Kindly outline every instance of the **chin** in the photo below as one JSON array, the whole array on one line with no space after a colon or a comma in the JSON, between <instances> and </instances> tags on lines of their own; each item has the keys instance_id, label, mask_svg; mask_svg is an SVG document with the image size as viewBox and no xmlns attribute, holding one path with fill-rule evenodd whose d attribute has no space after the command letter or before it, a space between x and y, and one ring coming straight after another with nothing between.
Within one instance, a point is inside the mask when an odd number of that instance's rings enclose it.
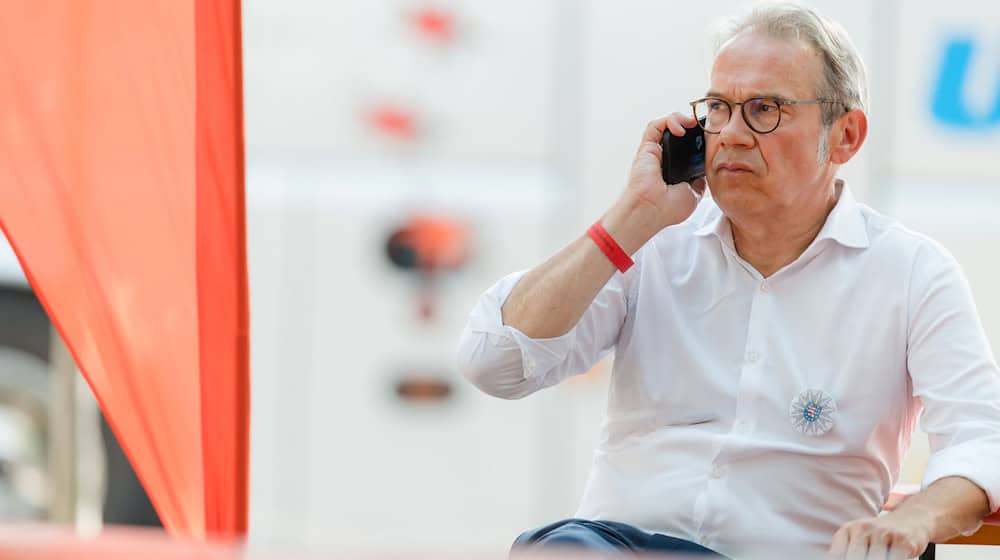
<instances>
[{"instance_id":1,"label":"chin","mask_svg":"<svg viewBox=\"0 0 1000 560\"><path fill-rule=\"evenodd\" d=\"M709 178L708 182L712 197L723 211L728 214L735 211L741 211L758 206L761 201L761 193L753 181L736 181L723 178Z\"/></svg>"},{"instance_id":2,"label":"chin","mask_svg":"<svg viewBox=\"0 0 1000 560\"><path fill-rule=\"evenodd\" d=\"M706 176L714 197L719 197L744 194L758 191L757 184L754 177L750 174L711 173Z\"/></svg>"}]
</instances>

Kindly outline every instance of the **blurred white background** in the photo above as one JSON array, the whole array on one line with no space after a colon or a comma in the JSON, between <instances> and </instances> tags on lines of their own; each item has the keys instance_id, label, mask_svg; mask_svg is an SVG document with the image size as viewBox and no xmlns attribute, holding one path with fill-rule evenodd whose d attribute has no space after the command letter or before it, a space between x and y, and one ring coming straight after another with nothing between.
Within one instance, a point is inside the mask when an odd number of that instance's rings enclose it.
<instances>
[{"instance_id":1,"label":"blurred white background","mask_svg":"<svg viewBox=\"0 0 1000 560\"><path fill-rule=\"evenodd\" d=\"M604 410L608 365L522 401L508 402L485 396L456 376L453 360L458 335L478 295L504 274L534 265L582 233L618 196L645 123L670 111L688 111L687 102L705 93L712 56L712 30L722 17L747 8L747 2L546 0L541 2L244 0L244 47L253 377L251 539L259 543L291 542L358 547L444 546L497 553L524 530L574 513ZM829 1L808 2L846 27L868 65L872 96L869 138L860 155L841 171L860 200L943 242L964 266L994 347L1000 342L1000 267L994 258L1000 224L1000 4L983 1ZM387 256L386 240L417 215L465 226L468 254L460 266L427 274L394 265ZM925 440L916 436L902 481L917 483L927 454ZM0 277L10 289L24 289L15 260L0 255ZM429 385L441 398L407 398L400 384Z\"/></svg>"}]
</instances>

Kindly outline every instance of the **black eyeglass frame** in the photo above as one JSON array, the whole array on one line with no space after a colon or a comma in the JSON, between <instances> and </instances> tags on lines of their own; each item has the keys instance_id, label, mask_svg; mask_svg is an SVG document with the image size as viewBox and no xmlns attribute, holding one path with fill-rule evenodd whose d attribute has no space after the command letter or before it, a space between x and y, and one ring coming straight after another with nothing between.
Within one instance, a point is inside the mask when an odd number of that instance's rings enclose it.
<instances>
[{"instance_id":1,"label":"black eyeglass frame","mask_svg":"<svg viewBox=\"0 0 1000 560\"><path fill-rule=\"evenodd\" d=\"M695 120L705 133L714 134L721 134L721 129L713 132L705 128L703 121L697 114L697 104L710 100L719 101L727 105L730 115L723 127L731 120L733 113L733 105L740 106L740 113L747 126L756 133L767 134L774 131L780 126L781 118L781 107L785 105L801 105L814 104L841 103L841 101L834 99L790 100L773 97L762 96L750 98L740 102L733 102L717 97L705 97L690 102ZM752 125L745 112L745 107L749 103L762 100L774 102L778 109L778 118L774 127L768 130L759 130ZM844 112L849 112L848 108L844 105Z\"/></svg>"}]
</instances>

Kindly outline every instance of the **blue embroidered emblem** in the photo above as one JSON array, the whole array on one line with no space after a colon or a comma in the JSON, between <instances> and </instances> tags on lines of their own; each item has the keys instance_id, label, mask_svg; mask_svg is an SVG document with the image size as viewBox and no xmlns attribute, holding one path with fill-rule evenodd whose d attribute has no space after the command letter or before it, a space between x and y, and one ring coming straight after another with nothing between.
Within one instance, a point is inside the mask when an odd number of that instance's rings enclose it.
<instances>
[{"instance_id":1,"label":"blue embroidered emblem","mask_svg":"<svg viewBox=\"0 0 1000 560\"><path fill-rule=\"evenodd\" d=\"M837 410L836 403L830 395L818 389L808 389L799 394L792 402L789 413L792 425L803 434L818 436L826 433L834 426L834 415Z\"/></svg>"}]
</instances>

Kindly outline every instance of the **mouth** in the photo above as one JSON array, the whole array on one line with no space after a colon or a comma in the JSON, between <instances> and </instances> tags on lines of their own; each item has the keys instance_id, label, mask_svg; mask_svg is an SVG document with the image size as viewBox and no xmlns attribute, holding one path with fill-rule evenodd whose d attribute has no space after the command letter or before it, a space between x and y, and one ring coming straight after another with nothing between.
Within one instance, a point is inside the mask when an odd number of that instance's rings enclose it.
<instances>
[{"instance_id":1,"label":"mouth","mask_svg":"<svg viewBox=\"0 0 1000 560\"><path fill-rule=\"evenodd\" d=\"M722 172L741 173L752 173L753 171L749 165L738 162L726 162L716 166L716 171L720 173Z\"/></svg>"}]
</instances>

